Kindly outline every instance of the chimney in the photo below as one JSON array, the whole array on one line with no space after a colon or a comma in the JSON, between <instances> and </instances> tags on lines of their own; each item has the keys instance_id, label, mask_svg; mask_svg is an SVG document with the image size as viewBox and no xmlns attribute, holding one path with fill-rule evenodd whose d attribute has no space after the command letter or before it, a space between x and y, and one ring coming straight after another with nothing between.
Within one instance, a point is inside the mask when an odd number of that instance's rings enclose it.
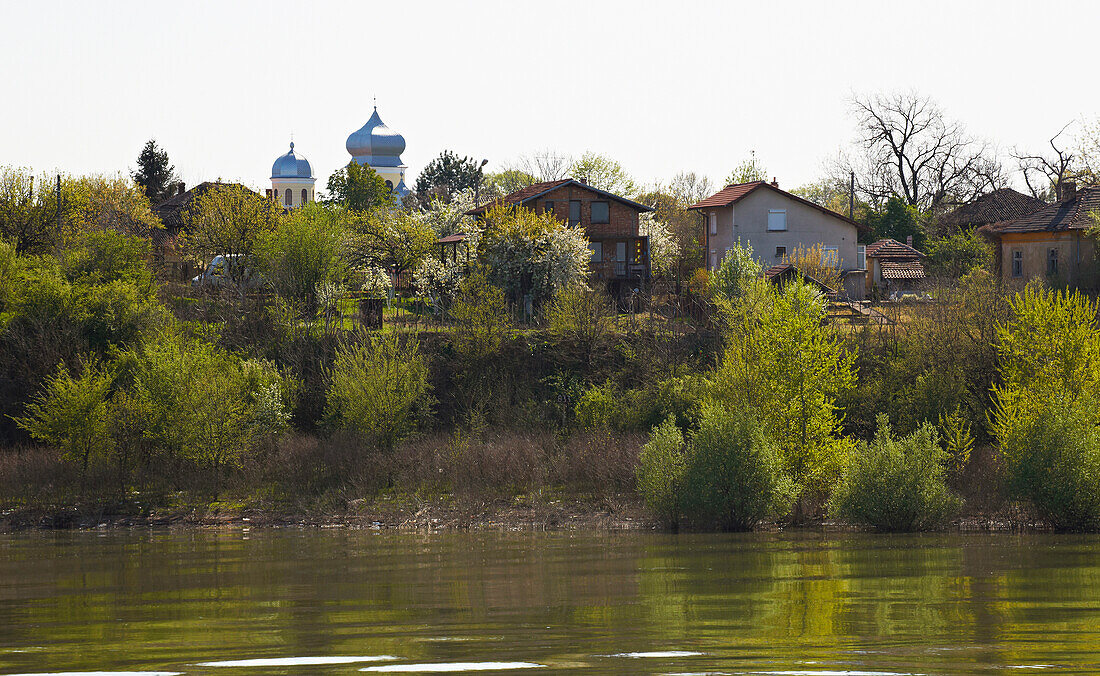
<instances>
[{"instance_id":1,"label":"chimney","mask_svg":"<svg viewBox=\"0 0 1100 676\"><path fill-rule=\"evenodd\" d=\"M771 186L778 189L778 183L775 176L774 178L774 175L771 184Z\"/></svg>"},{"instance_id":2,"label":"chimney","mask_svg":"<svg viewBox=\"0 0 1100 676\"><path fill-rule=\"evenodd\" d=\"M908 235L906 238L906 242L907 246L912 247L913 245L913 235Z\"/></svg>"},{"instance_id":3,"label":"chimney","mask_svg":"<svg viewBox=\"0 0 1100 676\"><path fill-rule=\"evenodd\" d=\"M1073 200L1076 196L1076 183L1073 181L1062 180L1057 187L1057 195L1059 203Z\"/></svg>"}]
</instances>

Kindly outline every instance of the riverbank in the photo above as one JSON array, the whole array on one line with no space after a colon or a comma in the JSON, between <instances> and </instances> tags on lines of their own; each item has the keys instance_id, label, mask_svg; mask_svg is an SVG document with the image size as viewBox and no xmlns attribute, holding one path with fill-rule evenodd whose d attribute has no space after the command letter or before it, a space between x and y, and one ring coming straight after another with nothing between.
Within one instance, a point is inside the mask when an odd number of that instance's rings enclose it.
<instances>
[{"instance_id":1,"label":"riverbank","mask_svg":"<svg viewBox=\"0 0 1100 676\"><path fill-rule=\"evenodd\" d=\"M503 532L668 530L666 525L655 519L636 495L627 493L596 496L551 496L527 495L510 498L474 498L445 495L427 497L411 495L384 495L369 499L351 499L342 507L290 509L229 500L142 511L138 505L106 504L16 507L0 512L0 534L27 530L151 528L329 528L368 529L401 532L495 531ZM1051 529L1018 508L1006 507L995 512L966 514L950 522L946 532L1043 532ZM860 529L842 522L816 518L794 527L777 523L762 524L761 531L802 530L846 532Z\"/></svg>"}]
</instances>

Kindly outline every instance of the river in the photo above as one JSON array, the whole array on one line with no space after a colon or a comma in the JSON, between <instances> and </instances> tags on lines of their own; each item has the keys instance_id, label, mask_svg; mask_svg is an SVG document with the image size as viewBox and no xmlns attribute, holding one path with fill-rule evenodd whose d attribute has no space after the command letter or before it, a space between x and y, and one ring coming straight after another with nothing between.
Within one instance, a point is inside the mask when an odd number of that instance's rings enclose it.
<instances>
[{"instance_id":1,"label":"river","mask_svg":"<svg viewBox=\"0 0 1100 676\"><path fill-rule=\"evenodd\" d=\"M1003 672L1100 673L1100 536L967 534L910 536L830 534L675 535L648 533L459 533L420 535L353 530L173 531L38 532L0 535L0 674L207 674L514 673L859 675L992 673Z\"/></svg>"}]
</instances>

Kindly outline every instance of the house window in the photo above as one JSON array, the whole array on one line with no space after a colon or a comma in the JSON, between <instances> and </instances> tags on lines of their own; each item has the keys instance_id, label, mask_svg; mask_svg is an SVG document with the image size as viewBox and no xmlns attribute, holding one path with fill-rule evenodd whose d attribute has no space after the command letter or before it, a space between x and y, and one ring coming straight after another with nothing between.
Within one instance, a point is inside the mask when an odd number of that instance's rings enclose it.
<instances>
[{"instance_id":1,"label":"house window","mask_svg":"<svg viewBox=\"0 0 1100 676\"><path fill-rule=\"evenodd\" d=\"M839 266L839 251L838 247L823 246L821 252L822 264L835 268Z\"/></svg>"},{"instance_id":2,"label":"house window","mask_svg":"<svg viewBox=\"0 0 1100 676\"><path fill-rule=\"evenodd\" d=\"M547 214L554 215L554 201L548 200L543 203L543 212Z\"/></svg>"},{"instance_id":3,"label":"house window","mask_svg":"<svg viewBox=\"0 0 1100 676\"><path fill-rule=\"evenodd\" d=\"M301 194L301 203L304 204L308 202L308 193L307 189L302 189Z\"/></svg>"},{"instance_id":4,"label":"house window","mask_svg":"<svg viewBox=\"0 0 1100 676\"><path fill-rule=\"evenodd\" d=\"M591 223L596 224L605 224L609 223L609 203L605 201L593 201L591 204Z\"/></svg>"},{"instance_id":5,"label":"house window","mask_svg":"<svg viewBox=\"0 0 1100 676\"><path fill-rule=\"evenodd\" d=\"M626 242L616 242L615 261L618 262L626 262L626 257L627 251Z\"/></svg>"},{"instance_id":6,"label":"house window","mask_svg":"<svg viewBox=\"0 0 1100 676\"><path fill-rule=\"evenodd\" d=\"M1059 250L1056 248L1052 248L1048 250L1047 267L1047 273L1050 277L1058 274L1058 256Z\"/></svg>"},{"instance_id":7,"label":"house window","mask_svg":"<svg viewBox=\"0 0 1100 676\"><path fill-rule=\"evenodd\" d=\"M773 209L768 211L767 231L787 231L786 210L777 209Z\"/></svg>"},{"instance_id":8,"label":"house window","mask_svg":"<svg viewBox=\"0 0 1100 676\"><path fill-rule=\"evenodd\" d=\"M292 191L288 187L285 191L284 196L285 206L292 206Z\"/></svg>"},{"instance_id":9,"label":"house window","mask_svg":"<svg viewBox=\"0 0 1100 676\"><path fill-rule=\"evenodd\" d=\"M786 254L786 246L777 246L775 252L775 257L782 259Z\"/></svg>"},{"instance_id":10,"label":"house window","mask_svg":"<svg viewBox=\"0 0 1100 676\"><path fill-rule=\"evenodd\" d=\"M710 255L710 269L715 270L718 268L718 258L717 254L712 251Z\"/></svg>"},{"instance_id":11,"label":"house window","mask_svg":"<svg viewBox=\"0 0 1100 676\"><path fill-rule=\"evenodd\" d=\"M709 212L709 235L717 235L717 216L716 212Z\"/></svg>"},{"instance_id":12,"label":"house window","mask_svg":"<svg viewBox=\"0 0 1100 676\"><path fill-rule=\"evenodd\" d=\"M1023 277L1023 256L1022 251L1012 251L1012 277Z\"/></svg>"},{"instance_id":13,"label":"house window","mask_svg":"<svg viewBox=\"0 0 1100 676\"><path fill-rule=\"evenodd\" d=\"M866 245L857 245L857 269L864 270L866 269Z\"/></svg>"},{"instance_id":14,"label":"house window","mask_svg":"<svg viewBox=\"0 0 1100 676\"><path fill-rule=\"evenodd\" d=\"M569 224L571 227L576 226L581 223L581 201L577 200L571 200L569 203Z\"/></svg>"},{"instance_id":15,"label":"house window","mask_svg":"<svg viewBox=\"0 0 1100 676\"><path fill-rule=\"evenodd\" d=\"M598 241L589 242L588 246L591 252L590 262L595 263L600 263L603 261L602 246L602 242Z\"/></svg>"}]
</instances>

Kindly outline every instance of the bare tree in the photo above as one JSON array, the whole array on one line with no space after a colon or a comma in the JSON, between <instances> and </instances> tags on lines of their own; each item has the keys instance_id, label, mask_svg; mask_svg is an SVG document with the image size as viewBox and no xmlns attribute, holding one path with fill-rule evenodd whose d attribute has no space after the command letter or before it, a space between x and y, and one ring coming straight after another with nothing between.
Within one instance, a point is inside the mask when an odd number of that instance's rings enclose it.
<instances>
[{"instance_id":1,"label":"bare tree","mask_svg":"<svg viewBox=\"0 0 1100 676\"><path fill-rule=\"evenodd\" d=\"M880 204L893 195L902 199L908 204L936 212L952 205L970 201L984 192L1005 185L1007 180L990 144L969 136L960 123L948 120L937 103L929 97L909 92L851 98L851 107L856 116L859 135L856 142L862 154L854 160L847 160L845 169L856 172L858 190L874 204Z\"/></svg>"},{"instance_id":2,"label":"bare tree","mask_svg":"<svg viewBox=\"0 0 1100 676\"><path fill-rule=\"evenodd\" d=\"M532 176L540 182L553 181L568 177L573 161L571 157L557 154L550 150L546 150L519 157L512 168L520 170Z\"/></svg>"},{"instance_id":3,"label":"bare tree","mask_svg":"<svg viewBox=\"0 0 1100 676\"><path fill-rule=\"evenodd\" d=\"M1017 150L1013 150L1012 157L1018 162L1018 167L1031 194L1038 199L1050 198L1052 189L1055 195L1060 184L1072 174L1075 156L1072 152L1059 148L1056 141L1074 121L1071 120L1048 141L1053 153L1039 154L1027 154Z\"/></svg>"},{"instance_id":4,"label":"bare tree","mask_svg":"<svg viewBox=\"0 0 1100 676\"><path fill-rule=\"evenodd\" d=\"M686 207L696 203L709 196L714 192L714 185L708 177L691 172L680 172L671 179L667 191Z\"/></svg>"}]
</instances>

